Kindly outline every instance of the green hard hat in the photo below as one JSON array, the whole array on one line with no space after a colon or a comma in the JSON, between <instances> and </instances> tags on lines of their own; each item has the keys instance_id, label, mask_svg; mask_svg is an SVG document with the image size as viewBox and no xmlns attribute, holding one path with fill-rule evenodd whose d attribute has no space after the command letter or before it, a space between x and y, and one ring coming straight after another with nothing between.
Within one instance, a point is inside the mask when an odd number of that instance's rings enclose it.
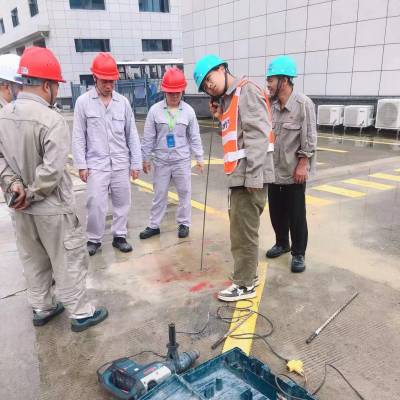
<instances>
[{"instance_id":1,"label":"green hard hat","mask_svg":"<svg viewBox=\"0 0 400 400\"><path fill-rule=\"evenodd\" d=\"M283 75L291 77L297 77L297 69L295 61L291 57L284 55L275 58L271 61L269 65L266 73L266 77L279 75Z\"/></svg>"},{"instance_id":2,"label":"green hard hat","mask_svg":"<svg viewBox=\"0 0 400 400\"><path fill-rule=\"evenodd\" d=\"M205 78L210 71L215 68L221 65L227 66L227 62L219 57L215 55L207 55L198 60L195 66L193 76L199 92L202 92L201 86Z\"/></svg>"}]
</instances>

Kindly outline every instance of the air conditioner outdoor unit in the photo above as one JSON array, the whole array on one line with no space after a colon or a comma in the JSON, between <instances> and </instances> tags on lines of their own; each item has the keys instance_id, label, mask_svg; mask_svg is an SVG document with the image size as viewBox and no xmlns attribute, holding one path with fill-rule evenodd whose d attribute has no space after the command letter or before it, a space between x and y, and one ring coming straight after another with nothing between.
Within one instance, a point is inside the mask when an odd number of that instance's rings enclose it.
<instances>
[{"instance_id":1,"label":"air conditioner outdoor unit","mask_svg":"<svg viewBox=\"0 0 400 400\"><path fill-rule=\"evenodd\" d=\"M341 125L343 122L344 105L318 105L318 110L317 125L327 125L332 126Z\"/></svg>"},{"instance_id":2,"label":"air conditioner outdoor unit","mask_svg":"<svg viewBox=\"0 0 400 400\"><path fill-rule=\"evenodd\" d=\"M374 105L350 105L345 107L344 112L344 121L343 125L346 127L355 127L360 128L372 126L374 122L373 116L374 112Z\"/></svg>"},{"instance_id":3,"label":"air conditioner outdoor unit","mask_svg":"<svg viewBox=\"0 0 400 400\"><path fill-rule=\"evenodd\" d=\"M383 99L379 100L378 99L375 127L379 129L389 129L400 130L400 99Z\"/></svg>"}]
</instances>

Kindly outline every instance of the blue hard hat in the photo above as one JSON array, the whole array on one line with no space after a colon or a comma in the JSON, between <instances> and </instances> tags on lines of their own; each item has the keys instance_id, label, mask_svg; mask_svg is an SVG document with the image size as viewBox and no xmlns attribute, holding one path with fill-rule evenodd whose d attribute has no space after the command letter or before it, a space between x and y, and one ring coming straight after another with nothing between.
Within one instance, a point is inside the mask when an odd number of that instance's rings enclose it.
<instances>
[{"instance_id":1,"label":"blue hard hat","mask_svg":"<svg viewBox=\"0 0 400 400\"><path fill-rule=\"evenodd\" d=\"M195 66L193 76L199 92L202 92L201 86L205 78L210 71L215 68L221 65L227 66L227 62L221 58L215 55L207 55L198 60Z\"/></svg>"},{"instance_id":2,"label":"blue hard hat","mask_svg":"<svg viewBox=\"0 0 400 400\"><path fill-rule=\"evenodd\" d=\"M297 77L297 69L295 61L291 57L284 55L282 55L275 58L271 61L269 65L266 73L266 77L280 75L284 75L290 77Z\"/></svg>"}]
</instances>

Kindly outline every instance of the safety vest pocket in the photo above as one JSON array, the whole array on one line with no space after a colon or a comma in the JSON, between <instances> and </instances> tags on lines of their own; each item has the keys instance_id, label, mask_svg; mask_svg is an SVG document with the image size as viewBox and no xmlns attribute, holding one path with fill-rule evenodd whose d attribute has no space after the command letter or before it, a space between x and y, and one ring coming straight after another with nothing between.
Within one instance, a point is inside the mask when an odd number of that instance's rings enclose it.
<instances>
[{"instance_id":1,"label":"safety vest pocket","mask_svg":"<svg viewBox=\"0 0 400 400\"><path fill-rule=\"evenodd\" d=\"M113 129L115 132L122 133L125 131L125 118L123 114L114 114L113 117L112 121Z\"/></svg>"}]
</instances>

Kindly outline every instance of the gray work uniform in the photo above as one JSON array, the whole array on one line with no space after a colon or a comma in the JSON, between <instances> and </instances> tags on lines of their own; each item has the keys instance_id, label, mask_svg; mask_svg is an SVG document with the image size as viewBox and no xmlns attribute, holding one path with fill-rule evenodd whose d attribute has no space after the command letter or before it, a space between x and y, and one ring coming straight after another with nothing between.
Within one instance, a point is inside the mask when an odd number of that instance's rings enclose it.
<instances>
[{"instance_id":1,"label":"gray work uniform","mask_svg":"<svg viewBox=\"0 0 400 400\"><path fill-rule=\"evenodd\" d=\"M271 107L273 122L273 129L276 136L274 157L275 175L275 183L268 188L268 195L270 219L276 236L276 244L285 248L289 248L289 231L291 240L291 252L293 256L305 255L308 241L308 231L306 215L306 204L305 199L306 183L298 184L294 182L294 174L300 158L308 158L308 176L311 177L315 173L317 136L316 127L315 107L312 101L306 95L293 91L282 109L279 101L274 102Z\"/></svg>"},{"instance_id":2,"label":"gray work uniform","mask_svg":"<svg viewBox=\"0 0 400 400\"><path fill-rule=\"evenodd\" d=\"M238 122L238 149L246 149L246 158L240 159L238 165L232 174L228 175L228 183L230 190L230 228L231 250L234 261L233 283L242 286L252 286L257 274L259 239L258 233L260 222L260 218L266 203L267 184L274 181L273 153L268 151L269 143L269 136L271 129L271 120L268 112L264 95L251 81L242 87L239 99ZM223 109L228 109L239 80L235 80L228 89L223 99ZM262 189L260 191L248 192L246 187Z\"/></svg>"},{"instance_id":3,"label":"gray work uniform","mask_svg":"<svg viewBox=\"0 0 400 400\"><path fill-rule=\"evenodd\" d=\"M113 220L111 229L114 237L125 237L127 233L127 224L131 201L130 170L142 170L141 149L133 112L127 99L123 96L114 91L110 102L107 107L103 104L95 88L78 97L75 107L72 146L74 165L79 169L89 169L89 174L87 185L87 231L88 241L100 243L104 234L106 213L108 208L108 194L110 190L113 209Z\"/></svg>"},{"instance_id":4,"label":"gray work uniform","mask_svg":"<svg viewBox=\"0 0 400 400\"><path fill-rule=\"evenodd\" d=\"M172 115L167 116L169 112L165 100L157 103L151 107L146 119L142 144L142 156L144 161L148 161L152 158L154 169L153 176L154 196L150 215L149 228L158 229L167 207L167 201L168 187L171 181L174 183L179 197L179 201L176 219L178 225L190 226L191 220L191 156L192 152L197 162L203 162L203 150L200 135L199 127L195 113L192 107L183 101L180 102L172 131L169 125L173 119ZM168 143L168 134L173 136Z\"/></svg>"},{"instance_id":5,"label":"gray work uniform","mask_svg":"<svg viewBox=\"0 0 400 400\"><path fill-rule=\"evenodd\" d=\"M68 127L61 115L49 108L49 104L40 97L29 93L20 92L16 101L4 107L0 113L0 184L6 193L15 181L24 184L30 206L24 210L15 212L17 245L28 286L27 293L30 304L37 310L50 310L55 304L51 289L52 277L56 280L55 295L64 305L69 312L71 318L81 318L93 316L94 308L86 299L86 279L88 263L85 239L81 226L76 216L70 176L65 169L70 143L70 135Z\"/></svg>"}]
</instances>

